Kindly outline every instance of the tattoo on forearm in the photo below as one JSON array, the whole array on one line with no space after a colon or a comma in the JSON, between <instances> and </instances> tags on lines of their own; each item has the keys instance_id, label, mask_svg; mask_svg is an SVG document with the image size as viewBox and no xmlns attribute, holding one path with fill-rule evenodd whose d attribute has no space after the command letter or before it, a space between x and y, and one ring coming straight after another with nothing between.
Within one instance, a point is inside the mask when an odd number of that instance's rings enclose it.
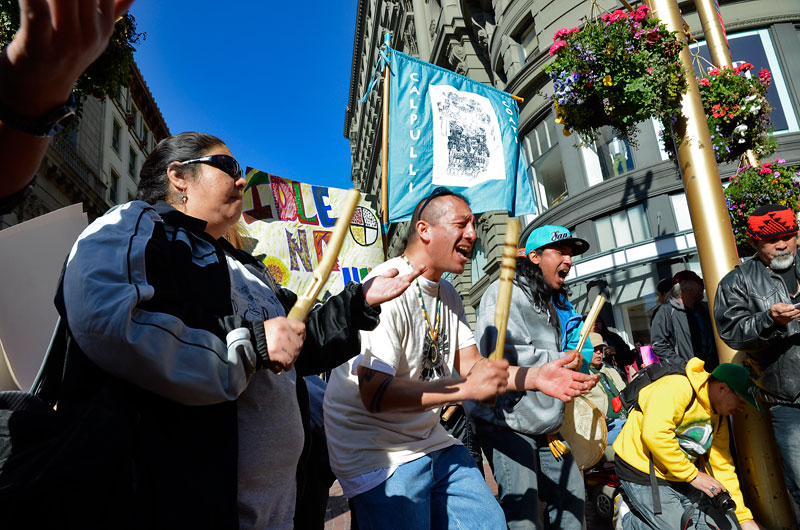
<instances>
[{"instance_id":1,"label":"tattoo on forearm","mask_svg":"<svg viewBox=\"0 0 800 530\"><path fill-rule=\"evenodd\" d=\"M369 407L369 411L376 413L381 411L381 404L386 390L393 379L393 376L387 376L380 384L374 394Z\"/></svg>"},{"instance_id":2,"label":"tattoo on forearm","mask_svg":"<svg viewBox=\"0 0 800 530\"><path fill-rule=\"evenodd\" d=\"M374 377L375 371L370 369L364 368L362 373L359 374L358 379L358 384L360 389L362 387L363 383L367 383L371 381Z\"/></svg>"}]
</instances>

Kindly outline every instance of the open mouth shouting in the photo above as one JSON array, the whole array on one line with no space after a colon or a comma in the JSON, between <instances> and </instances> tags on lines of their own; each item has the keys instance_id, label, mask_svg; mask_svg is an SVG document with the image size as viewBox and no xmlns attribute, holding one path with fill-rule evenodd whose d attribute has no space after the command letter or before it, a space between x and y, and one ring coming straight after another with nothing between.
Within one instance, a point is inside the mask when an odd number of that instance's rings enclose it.
<instances>
[{"instance_id":1,"label":"open mouth shouting","mask_svg":"<svg viewBox=\"0 0 800 530\"><path fill-rule=\"evenodd\" d=\"M463 259L465 263L468 260L471 254L472 249L472 245L465 244L461 244L456 246L456 251Z\"/></svg>"}]
</instances>

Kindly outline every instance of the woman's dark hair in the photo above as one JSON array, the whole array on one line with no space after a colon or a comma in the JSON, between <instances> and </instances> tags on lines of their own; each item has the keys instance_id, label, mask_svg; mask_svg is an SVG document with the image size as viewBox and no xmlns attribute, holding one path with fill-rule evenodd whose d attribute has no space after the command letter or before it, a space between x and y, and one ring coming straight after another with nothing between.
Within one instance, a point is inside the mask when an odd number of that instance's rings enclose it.
<instances>
[{"instance_id":1,"label":"woman's dark hair","mask_svg":"<svg viewBox=\"0 0 800 530\"><path fill-rule=\"evenodd\" d=\"M137 199L153 204L160 200L168 200L169 182L167 175L168 166L172 162L202 157L205 153L213 147L224 145L222 140L209 134L194 132L186 132L166 138L159 142L143 164L140 173L140 180L137 191ZM182 166L181 169L184 173L193 174L194 166Z\"/></svg>"},{"instance_id":2,"label":"woman's dark hair","mask_svg":"<svg viewBox=\"0 0 800 530\"><path fill-rule=\"evenodd\" d=\"M566 303L569 293L568 289L562 286L558 291L554 290L545 280L540 267L530 261L529 257L518 257L514 281L528 296L534 306L540 310L548 310L550 324L560 331L555 310L551 310L551 304L562 310L568 309Z\"/></svg>"}]
</instances>

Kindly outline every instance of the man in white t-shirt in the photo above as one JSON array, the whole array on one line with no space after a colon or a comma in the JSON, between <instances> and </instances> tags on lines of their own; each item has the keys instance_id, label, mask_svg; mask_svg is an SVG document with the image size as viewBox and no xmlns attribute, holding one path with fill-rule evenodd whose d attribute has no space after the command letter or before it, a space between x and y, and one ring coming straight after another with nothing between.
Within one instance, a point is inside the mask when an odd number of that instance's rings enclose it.
<instances>
[{"instance_id":1,"label":"man in white t-shirt","mask_svg":"<svg viewBox=\"0 0 800 530\"><path fill-rule=\"evenodd\" d=\"M381 322L375 330L361 334L361 356L333 371L324 397L324 419L331 466L352 506L360 529L443 528L497 529L505 527L504 515L467 450L439 424L440 407L470 399L489 400L510 389L541 390L565 401L590 389L595 379L562 367L573 359L567 357L537 368L510 367L506 360L490 361L480 356L460 298L452 285L440 277L446 272L462 274L477 237L472 213L465 198L439 187L416 206L409 241L403 256L393 258L371 271L371 276L395 269L401 273L424 267L423 275L399 297L382 305Z\"/></svg>"}]
</instances>

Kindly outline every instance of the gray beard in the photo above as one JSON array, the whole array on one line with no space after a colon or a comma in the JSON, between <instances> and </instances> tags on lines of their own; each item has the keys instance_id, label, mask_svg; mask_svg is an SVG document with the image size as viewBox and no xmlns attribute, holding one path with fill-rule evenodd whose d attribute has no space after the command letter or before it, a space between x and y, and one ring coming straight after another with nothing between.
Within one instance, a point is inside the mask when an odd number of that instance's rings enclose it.
<instances>
[{"instance_id":1,"label":"gray beard","mask_svg":"<svg viewBox=\"0 0 800 530\"><path fill-rule=\"evenodd\" d=\"M794 255L790 253L785 253L787 254L773 256L769 267L773 270L778 270L780 271L788 269L794 264Z\"/></svg>"}]
</instances>

